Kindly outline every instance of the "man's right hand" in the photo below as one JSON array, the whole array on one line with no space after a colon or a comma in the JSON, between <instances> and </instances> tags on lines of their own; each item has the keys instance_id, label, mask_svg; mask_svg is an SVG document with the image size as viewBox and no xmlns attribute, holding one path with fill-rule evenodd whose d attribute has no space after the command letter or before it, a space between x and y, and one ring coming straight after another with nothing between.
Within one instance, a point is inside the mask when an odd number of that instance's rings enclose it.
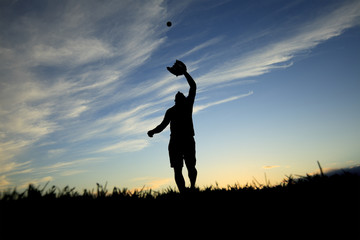
<instances>
[{"instance_id":1,"label":"man's right hand","mask_svg":"<svg viewBox=\"0 0 360 240\"><path fill-rule=\"evenodd\" d=\"M155 133L151 130L147 132L147 135L152 138L154 134Z\"/></svg>"}]
</instances>

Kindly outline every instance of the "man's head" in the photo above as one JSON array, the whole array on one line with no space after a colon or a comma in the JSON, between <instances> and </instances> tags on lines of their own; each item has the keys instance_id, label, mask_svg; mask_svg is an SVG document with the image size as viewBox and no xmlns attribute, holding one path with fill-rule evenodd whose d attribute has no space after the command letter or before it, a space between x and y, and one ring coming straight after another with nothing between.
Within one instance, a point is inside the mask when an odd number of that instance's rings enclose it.
<instances>
[{"instance_id":1,"label":"man's head","mask_svg":"<svg viewBox=\"0 0 360 240\"><path fill-rule=\"evenodd\" d=\"M186 96L185 98L184 94L179 91L175 96L175 105L181 105L185 102Z\"/></svg>"}]
</instances>

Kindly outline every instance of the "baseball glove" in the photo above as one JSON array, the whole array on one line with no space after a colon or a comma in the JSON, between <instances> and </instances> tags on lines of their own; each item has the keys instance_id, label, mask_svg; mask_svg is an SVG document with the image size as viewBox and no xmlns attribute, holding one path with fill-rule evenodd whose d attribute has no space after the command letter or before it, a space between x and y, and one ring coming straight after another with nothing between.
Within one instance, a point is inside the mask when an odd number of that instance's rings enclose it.
<instances>
[{"instance_id":1,"label":"baseball glove","mask_svg":"<svg viewBox=\"0 0 360 240\"><path fill-rule=\"evenodd\" d=\"M183 75L187 70L187 69L186 65L182 62L178 60L176 60L176 61L173 65L172 67L167 67L167 69L168 71L176 76Z\"/></svg>"}]
</instances>

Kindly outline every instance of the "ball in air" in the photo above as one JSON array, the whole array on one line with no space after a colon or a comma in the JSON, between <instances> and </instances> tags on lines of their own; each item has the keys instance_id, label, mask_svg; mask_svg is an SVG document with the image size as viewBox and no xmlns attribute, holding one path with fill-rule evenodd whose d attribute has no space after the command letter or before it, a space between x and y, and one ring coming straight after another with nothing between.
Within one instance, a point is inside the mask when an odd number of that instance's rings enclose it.
<instances>
[{"instance_id":1,"label":"ball in air","mask_svg":"<svg viewBox=\"0 0 360 240\"><path fill-rule=\"evenodd\" d=\"M172 25L172 24L169 20L167 23L168 28L169 27L173 26Z\"/></svg>"}]
</instances>

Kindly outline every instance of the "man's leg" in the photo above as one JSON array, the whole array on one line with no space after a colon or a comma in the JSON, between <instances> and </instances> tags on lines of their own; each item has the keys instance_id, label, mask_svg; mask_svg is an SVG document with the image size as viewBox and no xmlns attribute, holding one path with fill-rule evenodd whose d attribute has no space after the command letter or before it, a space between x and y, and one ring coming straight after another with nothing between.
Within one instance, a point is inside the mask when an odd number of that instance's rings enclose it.
<instances>
[{"instance_id":1,"label":"man's leg","mask_svg":"<svg viewBox=\"0 0 360 240\"><path fill-rule=\"evenodd\" d=\"M183 160L183 155L180 150L179 146L179 142L174 138L170 138L169 146L168 146L170 162L171 167L174 169L175 181L180 192L183 192L185 189L185 182L184 178L182 174Z\"/></svg>"},{"instance_id":2,"label":"man's leg","mask_svg":"<svg viewBox=\"0 0 360 240\"><path fill-rule=\"evenodd\" d=\"M182 167L174 167L175 179L175 181L180 192L184 192L185 188L185 182L184 178L182 174Z\"/></svg>"},{"instance_id":3,"label":"man's leg","mask_svg":"<svg viewBox=\"0 0 360 240\"><path fill-rule=\"evenodd\" d=\"M188 175L190 180L191 186L191 188L195 188L195 185L197 177L197 171L195 167L195 166L189 168L188 166Z\"/></svg>"},{"instance_id":4,"label":"man's leg","mask_svg":"<svg viewBox=\"0 0 360 240\"><path fill-rule=\"evenodd\" d=\"M184 156L185 163L188 171L188 176L191 184L191 188L195 188L195 185L197 177L197 169L195 168L196 164L196 158L195 141L193 137L192 137L188 139L186 146L186 150Z\"/></svg>"}]
</instances>

